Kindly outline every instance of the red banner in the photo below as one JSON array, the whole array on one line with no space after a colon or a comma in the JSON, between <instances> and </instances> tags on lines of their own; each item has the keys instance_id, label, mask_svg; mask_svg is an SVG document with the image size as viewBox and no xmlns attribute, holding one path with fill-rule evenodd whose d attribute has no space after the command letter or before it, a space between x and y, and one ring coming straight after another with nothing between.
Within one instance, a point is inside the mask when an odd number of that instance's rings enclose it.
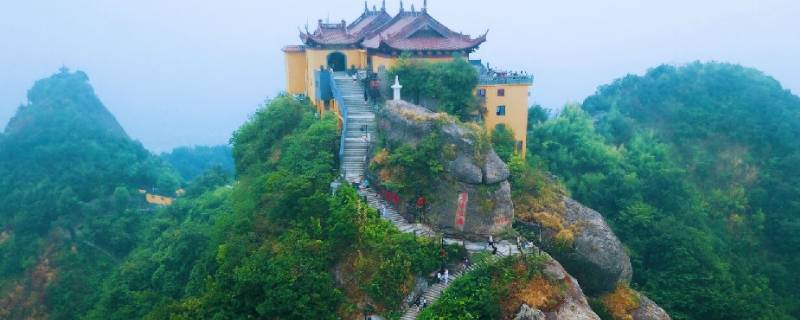
<instances>
[{"instance_id":1,"label":"red banner","mask_svg":"<svg viewBox=\"0 0 800 320\"><path fill-rule=\"evenodd\" d=\"M400 202L400 198L398 194L387 190L385 190L381 192L381 193L384 199L388 202L392 204L396 207L399 206Z\"/></svg>"},{"instance_id":2,"label":"red banner","mask_svg":"<svg viewBox=\"0 0 800 320\"><path fill-rule=\"evenodd\" d=\"M458 230L463 231L465 223L465 216L468 199L468 194L465 192L461 192L458 197L458 204L456 213L455 218L455 225Z\"/></svg>"}]
</instances>

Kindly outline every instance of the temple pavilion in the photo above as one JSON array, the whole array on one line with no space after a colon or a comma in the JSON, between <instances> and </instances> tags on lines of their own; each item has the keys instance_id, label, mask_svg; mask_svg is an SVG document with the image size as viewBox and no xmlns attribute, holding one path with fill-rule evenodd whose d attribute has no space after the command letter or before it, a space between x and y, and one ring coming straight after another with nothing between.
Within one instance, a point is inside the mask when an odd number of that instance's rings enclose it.
<instances>
[{"instance_id":1,"label":"temple pavilion","mask_svg":"<svg viewBox=\"0 0 800 320\"><path fill-rule=\"evenodd\" d=\"M474 37L454 31L430 16L426 0L419 11L413 5L407 10L401 0L399 12L393 16L387 12L384 0L379 8L374 5L371 9L366 2L362 14L349 24L345 21L330 23L319 20L315 31L300 30L301 44L284 47L286 65L287 91L292 94L300 94L309 97L321 113L331 110L340 113L335 100L323 92L328 85L325 75L329 72L344 72L350 70L366 71L379 74L392 67L402 55L434 62L450 61L456 56L467 58L486 41L487 33ZM482 119L490 131L498 124L504 124L514 131L518 149L524 156L529 91L533 81L532 77L524 74L493 70L478 61L471 61L480 73L480 83L476 93L484 105Z\"/></svg>"}]
</instances>

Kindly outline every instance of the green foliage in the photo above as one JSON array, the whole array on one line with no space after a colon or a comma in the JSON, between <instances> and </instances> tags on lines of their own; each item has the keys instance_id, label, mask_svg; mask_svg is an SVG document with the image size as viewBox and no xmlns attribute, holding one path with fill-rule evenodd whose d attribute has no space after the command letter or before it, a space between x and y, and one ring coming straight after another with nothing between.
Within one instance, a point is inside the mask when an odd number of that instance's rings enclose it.
<instances>
[{"instance_id":1,"label":"green foliage","mask_svg":"<svg viewBox=\"0 0 800 320\"><path fill-rule=\"evenodd\" d=\"M515 150L516 140L515 141L513 130L509 128L503 124L498 124L492 132L491 138L494 149L498 155L504 162L508 163L511 159L511 157L515 154Z\"/></svg>"},{"instance_id":2,"label":"green foliage","mask_svg":"<svg viewBox=\"0 0 800 320\"><path fill-rule=\"evenodd\" d=\"M186 188L186 196L192 197L196 197L213 190L218 187L226 185L232 182L232 176L230 172L219 166L215 166L193 179Z\"/></svg>"},{"instance_id":3,"label":"green foliage","mask_svg":"<svg viewBox=\"0 0 800 320\"><path fill-rule=\"evenodd\" d=\"M266 170L264 167L274 163L268 159L275 152L280 153L279 149L273 150L274 145L278 144L279 140L299 126L303 120L312 117L310 105L287 95L282 95L267 103L267 107L261 109L247 122L234 133L231 142L234 146L233 154L235 162L237 175L241 175L251 169Z\"/></svg>"},{"instance_id":4,"label":"green foliage","mask_svg":"<svg viewBox=\"0 0 800 320\"><path fill-rule=\"evenodd\" d=\"M443 151L447 148L436 133L431 133L420 141L416 146L409 144L403 144L391 150L387 149L388 155L385 161L379 163L371 162L371 169L382 174L382 183L387 187L409 197L413 197L420 194L430 195L433 183L444 170L444 162L443 155L448 153Z\"/></svg>"},{"instance_id":5,"label":"green foliage","mask_svg":"<svg viewBox=\"0 0 800 320\"><path fill-rule=\"evenodd\" d=\"M534 105L528 109L528 130L548 120L550 116L550 112L544 108L540 105Z\"/></svg>"},{"instance_id":6,"label":"green foliage","mask_svg":"<svg viewBox=\"0 0 800 320\"><path fill-rule=\"evenodd\" d=\"M232 152L232 148L227 145L220 145L218 146L203 146L181 147L176 148L168 153L163 153L159 156L164 159L174 167L185 181L189 181L201 175L210 169L218 167L224 171L232 174L234 170L234 166Z\"/></svg>"},{"instance_id":7,"label":"green foliage","mask_svg":"<svg viewBox=\"0 0 800 320\"><path fill-rule=\"evenodd\" d=\"M757 71L732 65L695 63L683 67L661 66L642 76L628 76L600 89L598 93L584 101L583 111L577 106L568 106L560 116L532 129L529 133L529 161L542 163L562 180L575 198L603 213L630 251L634 270L634 285L643 290L677 319L781 319L798 317L800 291L783 283L798 281L795 276L786 271L798 268L797 246L789 247L800 231L793 222L800 207L790 200L800 195L797 160L800 148L796 138L800 132L800 99L781 88L777 82ZM703 301L700 305L686 301Z\"/></svg>"},{"instance_id":8,"label":"green foliage","mask_svg":"<svg viewBox=\"0 0 800 320\"><path fill-rule=\"evenodd\" d=\"M166 164L129 138L95 95L84 72L62 69L59 73L36 82L28 95L28 104L21 106L0 139L0 228L11 236L0 244L0 289L14 288L5 284L17 283L26 286L32 282L23 280L36 270L35 276L44 278L48 272L57 275L49 285L30 288L32 302L39 305L54 319L73 319L90 308L98 299L96 288L103 282L119 260L130 252L140 241L145 218L143 197L134 191L140 188L160 190L170 195L179 185L178 175ZM11 318L29 316L30 308L20 303L12 306ZM47 300L36 300L36 296L46 296Z\"/></svg>"},{"instance_id":9,"label":"green foliage","mask_svg":"<svg viewBox=\"0 0 800 320\"><path fill-rule=\"evenodd\" d=\"M404 95L411 97L414 103L419 104L424 101L432 100L432 108L438 112L445 112L456 116L465 121L473 119L477 114L479 105L473 93L478 84L478 71L464 59L456 56L452 61L439 63L431 63L424 60L413 59L408 57L402 57L387 73L387 78L394 79L397 75L401 80Z\"/></svg>"},{"instance_id":10,"label":"green foliage","mask_svg":"<svg viewBox=\"0 0 800 320\"><path fill-rule=\"evenodd\" d=\"M512 301L516 293L515 284L522 284L530 281L541 274L541 269L549 258L543 256L528 255L507 257L495 263L489 263L481 266L469 273L454 281L438 300L420 313L418 319L428 320L461 319L503 319L513 315L504 315L503 305Z\"/></svg>"},{"instance_id":11,"label":"green foliage","mask_svg":"<svg viewBox=\"0 0 800 320\"><path fill-rule=\"evenodd\" d=\"M337 126L335 118L315 119L308 104L280 96L271 102L239 130L234 140L236 162L250 165L249 169L239 170L238 183L213 189L227 180L218 178L219 172L212 171L194 180L188 188L186 198L179 199L175 205L157 213L143 242L103 286L100 301L85 318L90 319L170 318L181 319L215 318L320 319L347 318L360 311L356 306L368 302L383 310L394 310L413 285L414 276L428 273L439 266L438 247L434 241L402 233L367 206L350 186L342 186L335 195L330 195L329 184L336 176ZM298 121L282 135L264 132L273 143L264 143L265 138L253 133L274 125L271 121L285 121L282 115Z\"/></svg>"}]
</instances>

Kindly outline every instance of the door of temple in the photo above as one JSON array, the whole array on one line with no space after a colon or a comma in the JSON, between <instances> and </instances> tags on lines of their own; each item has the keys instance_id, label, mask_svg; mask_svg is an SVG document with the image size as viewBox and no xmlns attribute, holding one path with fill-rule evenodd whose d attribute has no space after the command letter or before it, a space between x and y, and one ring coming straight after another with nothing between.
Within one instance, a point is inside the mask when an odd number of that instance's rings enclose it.
<instances>
[{"instance_id":1,"label":"door of temple","mask_svg":"<svg viewBox=\"0 0 800 320\"><path fill-rule=\"evenodd\" d=\"M341 71L346 71L347 67L346 61L346 57L343 53L339 52L333 52L328 55L327 59L328 67L338 72Z\"/></svg>"}]
</instances>

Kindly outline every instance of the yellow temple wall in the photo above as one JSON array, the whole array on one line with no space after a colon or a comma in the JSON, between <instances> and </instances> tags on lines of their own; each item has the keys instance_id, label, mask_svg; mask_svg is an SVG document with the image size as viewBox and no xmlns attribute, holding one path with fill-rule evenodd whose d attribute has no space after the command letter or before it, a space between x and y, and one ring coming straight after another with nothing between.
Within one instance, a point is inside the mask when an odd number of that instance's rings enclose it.
<instances>
[{"instance_id":1,"label":"yellow temple wall","mask_svg":"<svg viewBox=\"0 0 800 320\"><path fill-rule=\"evenodd\" d=\"M306 53L303 51L299 52L285 52L285 62L287 86L286 91L291 94L306 94L306 68L307 70Z\"/></svg>"},{"instance_id":2,"label":"yellow temple wall","mask_svg":"<svg viewBox=\"0 0 800 320\"><path fill-rule=\"evenodd\" d=\"M506 84L504 85L483 85L478 87L478 89L486 89L486 95L485 100L487 111L484 120L486 128L491 132L497 124L503 124L512 129L516 140L522 142L521 155L525 156L526 152L528 114L529 102L529 93L530 85L522 84L510 85ZM506 112L504 116L498 116L496 113L497 106L506 106ZM498 89L505 89L505 96L498 96Z\"/></svg>"},{"instance_id":3,"label":"yellow temple wall","mask_svg":"<svg viewBox=\"0 0 800 320\"><path fill-rule=\"evenodd\" d=\"M306 49L305 53L306 65L306 75L305 82L306 94L322 113L324 109L324 104L320 101L316 101L315 96L316 89L315 80L315 72L320 70L320 65L327 69L328 67L327 61L328 55L334 52L340 52L346 56L346 63L348 68L353 65L357 68L361 69L366 67L366 51L359 49L337 50L320 49Z\"/></svg>"},{"instance_id":4,"label":"yellow temple wall","mask_svg":"<svg viewBox=\"0 0 800 320\"><path fill-rule=\"evenodd\" d=\"M145 198L146 202L150 204L164 206L171 206L173 202L173 198L156 195L155 195L148 193L145 196Z\"/></svg>"}]
</instances>

